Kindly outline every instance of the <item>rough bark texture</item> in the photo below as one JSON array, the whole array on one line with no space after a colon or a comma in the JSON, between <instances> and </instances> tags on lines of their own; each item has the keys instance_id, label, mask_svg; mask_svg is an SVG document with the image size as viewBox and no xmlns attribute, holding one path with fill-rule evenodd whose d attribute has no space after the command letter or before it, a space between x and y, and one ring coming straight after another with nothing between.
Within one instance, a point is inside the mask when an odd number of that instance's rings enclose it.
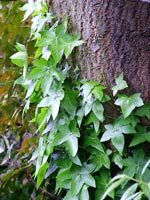
<instances>
[{"instance_id":1,"label":"rough bark texture","mask_svg":"<svg viewBox=\"0 0 150 200\"><path fill-rule=\"evenodd\" d=\"M113 86L115 77L119 75L123 71L126 79L130 87L130 92L141 92L145 101L150 101L150 4L139 0L50 0L50 7L59 19L60 17L69 16L71 29L75 33L80 33L85 44L76 51L73 58L74 62L79 63L81 70L81 75L86 77L88 79L94 79L107 83L111 87Z\"/></svg>"}]
</instances>

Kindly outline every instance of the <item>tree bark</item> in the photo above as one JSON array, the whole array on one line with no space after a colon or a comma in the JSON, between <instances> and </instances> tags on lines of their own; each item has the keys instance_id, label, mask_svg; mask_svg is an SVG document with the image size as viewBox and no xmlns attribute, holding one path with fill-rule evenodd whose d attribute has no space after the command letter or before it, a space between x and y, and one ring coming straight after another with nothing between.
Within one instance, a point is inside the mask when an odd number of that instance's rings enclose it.
<instances>
[{"instance_id":1,"label":"tree bark","mask_svg":"<svg viewBox=\"0 0 150 200\"><path fill-rule=\"evenodd\" d=\"M123 71L130 88L130 93L135 92L140 92L145 101L150 101L150 4L139 0L50 0L50 8L53 12L59 18L66 16L69 18L70 26L73 33L80 33L83 40L84 40L84 44L75 51L72 59L74 64L78 63L81 70L81 75L89 79L94 79L106 84L110 87L113 87L115 78Z\"/></svg>"}]
</instances>

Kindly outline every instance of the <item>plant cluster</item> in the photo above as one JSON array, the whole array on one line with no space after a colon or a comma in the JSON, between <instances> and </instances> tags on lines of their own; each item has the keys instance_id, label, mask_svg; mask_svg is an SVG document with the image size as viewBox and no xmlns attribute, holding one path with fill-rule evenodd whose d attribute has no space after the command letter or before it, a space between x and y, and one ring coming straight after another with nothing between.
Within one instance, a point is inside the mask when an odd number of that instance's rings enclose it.
<instances>
[{"instance_id":1,"label":"plant cluster","mask_svg":"<svg viewBox=\"0 0 150 200\"><path fill-rule=\"evenodd\" d=\"M106 88L95 81L88 81L79 79L77 68L73 71L68 63L68 58L74 48L83 43L79 35L73 35L67 32L67 19L62 24L58 21L54 22L55 18L48 11L47 3L44 0L30 1L21 8L25 11L24 21L32 14L31 38L35 41L36 50L32 65L28 65L28 54L25 46L19 43L16 46L18 52L11 56L12 62L18 66L23 68L23 72L21 78L17 79L16 84L21 84L24 88L26 93L23 113L24 119L30 109L35 111L33 116L31 122L37 124L37 130L33 133L33 137L38 141L34 151L31 155L28 167L35 166L34 176L36 179L36 187L37 189L45 183L47 184L46 188L52 193L55 191L54 199L75 200L86 200L90 199L101 200L106 199L137 200L150 198L150 158L149 154L150 130L149 124L150 114L150 104L144 104L139 93L128 96L120 92L129 86L123 78L123 72L116 80L116 85L112 88L114 99L110 98L106 93ZM116 113L114 117L109 110ZM55 183L52 186L51 182Z\"/></svg>"}]
</instances>

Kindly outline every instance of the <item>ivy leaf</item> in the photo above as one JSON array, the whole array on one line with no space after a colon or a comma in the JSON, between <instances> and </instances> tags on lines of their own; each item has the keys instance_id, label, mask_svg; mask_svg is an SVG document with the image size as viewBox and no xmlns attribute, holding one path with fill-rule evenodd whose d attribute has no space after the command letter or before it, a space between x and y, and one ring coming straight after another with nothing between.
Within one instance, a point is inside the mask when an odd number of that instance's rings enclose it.
<instances>
[{"instance_id":1,"label":"ivy leaf","mask_svg":"<svg viewBox=\"0 0 150 200\"><path fill-rule=\"evenodd\" d=\"M125 144L124 140L124 136L122 134L118 134L117 137L113 137L111 141L112 141L112 143L119 152L121 155L124 147L124 142Z\"/></svg>"},{"instance_id":2,"label":"ivy leaf","mask_svg":"<svg viewBox=\"0 0 150 200\"><path fill-rule=\"evenodd\" d=\"M71 183L71 187L70 191L72 196L76 196L80 191L84 183L80 174L74 178L73 179Z\"/></svg>"},{"instance_id":3,"label":"ivy leaf","mask_svg":"<svg viewBox=\"0 0 150 200\"><path fill-rule=\"evenodd\" d=\"M86 185L84 185L81 191L80 196L80 200L86 200L84 199L89 200L89 195L87 187L88 188Z\"/></svg>"},{"instance_id":4,"label":"ivy leaf","mask_svg":"<svg viewBox=\"0 0 150 200\"><path fill-rule=\"evenodd\" d=\"M57 39L54 41L53 42L50 46L50 51L53 58L55 62L55 63L59 63L61 60L63 56L64 50L64 49L63 45L59 43Z\"/></svg>"},{"instance_id":5,"label":"ivy leaf","mask_svg":"<svg viewBox=\"0 0 150 200\"><path fill-rule=\"evenodd\" d=\"M74 117L76 113L77 105L77 98L78 92L74 91L76 90L71 90L70 85L69 87L69 83L66 83L65 86L65 95L63 100L62 101L62 105L67 112L70 116L71 118L75 118Z\"/></svg>"},{"instance_id":6,"label":"ivy leaf","mask_svg":"<svg viewBox=\"0 0 150 200\"><path fill-rule=\"evenodd\" d=\"M133 139L132 140L130 144L130 147L132 147L145 142L148 141L146 142L150 142L150 132L146 133L139 133L135 134Z\"/></svg>"},{"instance_id":7,"label":"ivy leaf","mask_svg":"<svg viewBox=\"0 0 150 200\"><path fill-rule=\"evenodd\" d=\"M92 106L92 109L96 117L102 122L104 121L104 115L103 114L104 110L103 106L99 101L95 101Z\"/></svg>"},{"instance_id":8,"label":"ivy leaf","mask_svg":"<svg viewBox=\"0 0 150 200\"><path fill-rule=\"evenodd\" d=\"M37 81L33 82L35 81L31 81L31 83L30 83L27 91L26 98L30 97L32 94L34 90L37 83Z\"/></svg>"},{"instance_id":9,"label":"ivy leaf","mask_svg":"<svg viewBox=\"0 0 150 200\"><path fill-rule=\"evenodd\" d=\"M49 163L47 161L40 169L38 173L37 178L36 189L38 189L42 183L44 179L46 172L46 171L48 168L49 167Z\"/></svg>"},{"instance_id":10,"label":"ivy leaf","mask_svg":"<svg viewBox=\"0 0 150 200\"><path fill-rule=\"evenodd\" d=\"M123 80L123 73L121 73L118 78L117 77L115 81L116 85L112 88L113 92L114 97L120 89L121 90L122 90L128 87L128 86L125 80Z\"/></svg>"},{"instance_id":11,"label":"ivy leaf","mask_svg":"<svg viewBox=\"0 0 150 200\"><path fill-rule=\"evenodd\" d=\"M43 94L43 95L45 98L47 94L48 96L50 89L53 79L52 74L51 75L50 71L48 71L42 74L45 75L42 79L41 82L41 87Z\"/></svg>"},{"instance_id":12,"label":"ivy leaf","mask_svg":"<svg viewBox=\"0 0 150 200\"><path fill-rule=\"evenodd\" d=\"M91 154L90 159L94 166L94 172L99 171L99 169L100 169L104 166L106 167L104 168L110 169L110 164L109 155L108 157L107 153L103 152L105 153L103 153L96 150L95 152L95 148L93 151L93 149L89 149L89 151Z\"/></svg>"},{"instance_id":13,"label":"ivy leaf","mask_svg":"<svg viewBox=\"0 0 150 200\"><path fill-rule=\"evenodd\" d=\"M91 99L90 97L84 105L83 104L85 112L85 116L87 116L90 112L92 109L93 101L92 97Z\"/></svg>"},{"instance_id":14,"label":"ivy leaf","mask_svg":"<svg viewBox=\"0 0 150 200\"><path fill-rule=\"evenodd\" d=\"M100 175L95 177L96 181L96 184L97 188L95 189L97 189L95 193L95 200L101 200L101 199L107 188L107 186L109 182L110 175L109 172L104 169L101 169L101 171ZM109 196L113 197L111 198L113 199L114 197L113 192L114 194L113 190L112 192L110 192Z\"/></svg>"},{"instance_id":15,"label":"ivy leaf","mask_svg":"<svg viewBox=\"0 0 150 200\"><path fill-rule=\"evenodd\" d=\"M71 156L69 157L71 161L77 165L82 166L82 164L78 156L77 155L74 157Z\"/></svg>"},{"instance_id":16,"label":"ivy leaf","mask_svg":"<svg viewBox=\"0 0 150 200\"><path fill-rule=\"evenodd\" d=\"M149 200L150 196L150 183L145 183L143 184L142 182L141 187L144 193L147 197Z\"/></svg>"},{"instance_id":17,"label":"ivy leaf","mask_svg":"<svg viewBox=\"0 0 150 200\"><path fill-rule=\"evenodd\" d=\"M55 32L52 30L45 30L41 32L41 38L38 40L37 41L35 45L37 47L43 47L51 45L51 44L57 40Z\"/></svg>"},{"instance_id":18,"label":"ivy leaf","mask_svg":"<svg viewBox=\"0 0 150 200\"><path fill-rule=\"evenodd\" d=\"M23 72L23 77L25 81L27 71L28 63L28 58L27 51L24 45L23 45L19 43L17 43L16 48L19 52L16 53L10 57L10 58L14 64L20 67L24 67Z\"/></svg>"},{"instance_id":19,"label":"ivy leaf","mask_svg":"<svg viewBox=\"0 0 150 200\"><path fill-rule=\"evenodd\" d=\"M61 125L63 126L59 127L59 131L61 131L56 134L55 135L54 142L53 142L55 146L59 145L65 142L69 139L70 135L70 131L67 125Z\"/></svg>"},{"instance_id":20,"label":"ivy leaf","mask_svg":"<svg viewBox=\"0 0 150 200\"><path fill-rule=\"evenodd\" d=\"M111 124L105 125L106 130L103 135L101 139L101 142L103 142L107 141L111 139L111 140L113 144L120 153L121 155L124 147L124 138L123 133L128 134L134 133L136 132L134 128L129 124L125 125L121 125L120 123L116 122L113 123L115 124Z\"/></svg>"},{"instance_id":21,"label":"ivy leaf","mask_svg":"<svg viewBox=\"0 0 150 200\"><path fill-rule=\"evenodd\" d=\"M48 91L51 92L51 96L48 96L42 99L40 103L37 106L37 110L40 107L47 107L51 106L51 110L53 119L55 120L58 114L59 109L60 105L60 101L63 99L64 95L64 91L60 89L59 88L56 92L55 89L50 90L52 91Z\"/></svg>"},{"instance_id":22,"label":"ivy leaf","mask_svg":"<svg viewBox=\"0 0 150 200\"><path fill-rule=\"evenodd\" d=\"M93 112L91 112L88 117L86 121L85 120L85 125L88 125L92 123L94 124L94 128L96 132L96 134L99 130L100 122L98 118L97 118Z\"/></svg>"},{"instance_id":23,"label":"ivy leaf","mask_svg":"<svg viewBox=\"0 0 150 200\"><path fill-rule=\"evenodd\" d=\"M65 34L64 36L60 38L61 43L64 45L64 53L67 59L68 57L71 53L74 48L74 47L81 46L79 45L83 44L83 41L82 40L78 40L80 39L80 35L79 34L77 35L73 35L73 36L69 34Z\"/></svg>"},{"instance_id":24,"label":"ivy leaf","mask_svg":"<svg viewBox=\"0 0 150 200\"><path fill-rule=\"evenodd\" d=\"M119 95L119 97L115 102L115 104L121 107L122 112L124 116L124 118L127 118L136 107L139 107L143 105L143 101L140 96L140 93L137 93L129 97L125 95Z\"/></svg>"},{"instance_id":25,"label":"ivy leaf","mask_svg":"<svg viewBox=\"0 0 150 200\"><path fill-rule=\"evenodd\" d=\"M100 84L98 82L94 81L87 81L89 82L85 82L82 86L80 90L82 91L83 97L83 105L88 99L88 95L89 97L90 93L94 87L98 86Z\"/></svg>"},{"instance_id":26,"label":"ivy leaf","mask_svg":"<svg viewBox=\"0 0 150 200\"><path fill-rule=\"evenodd\" d=\"M104 200L105 199L107 195L111 194L112 190L113 191L119 186L127 179L126 175L119 175L115 177L114 177L109 184L108 187L102 197L101 200ZM118 179L120 180L117 180Z\"/></svg>"},{"instance_id":27,"label":"ivy leaf","mask_svg":"<svg viewBox=\"0 0 150 200\"><path fill-rule=\"evenodd\" d=\"M29 80L38 79L44 76L47 69L47 67L46 66L42 66L41 64L41 66L33 68L30 73L29 76Z\"/></svg>"},{"instance_id":28,"label":"ivy leaf","mask_svg":"<svg viewBox=\"0 0 150 200\"><path fill-rule=\"evenodd\" d=\"M90 174L85 172L85 173L82 174L82 179L86 185L90 186L95 188L96 186L95 180L93 176Z\"/></svg>"},{"instance_id":29,"label":"ivy leaf","mask_svg":"<svg viewBox=\"0 0 150 200\"><path fill-rule=\"evenodd\" d=\"M121 198L121 200L127 200L130 196L131 198L131 196L136 190L138 186L138 183L134 183L136 184L130 185L132 186L128 188L124 193Z\"/></svg>"},{"instance_id":30,"label":"ivy leaf","mask_svg":"<svg viewBox=\"0 0 150 200\"><path fill-rule=\"evenodd\" d=\"M66 146L72 157L76 156L78 149L78 140L76 136L74 135L70 135L68 140L66 142Z\"/></svg>"},{"instance_id":31,"label":"ivy leaf","mask_svg":"<svg viewBox=\"0 0 150 200\"><path fill-rule=\"evenodd\" d=\"M67 23L68 23L66 19L64 22L64 23L61 24L56 27L55 30L56 36L59 38L63 37L64 35L67 31Z\"/></svg>"},{"instance_id":32,"label":"ivy leaf","mask_svg":"<svg viewBox=\"0 0 150 200\"><path fill-rule=\"evenodd\" d=\"M104 94L103 90L107 87L101 86L103 85L99 85L95 87L94 87L92 91L92 93L96 98L97 99L100 101L103 99Z\"/></svg>"},{"instance_id":33,"label":"ivy leaf","mask_svg":"<svg viewBox=\"0 0 150 200\"><path fill-rule=\"evenodd\" d=\"M104 150L102 145L101 142L100 142L98 137L90 136L89 136L85 138L84 145L86 147L91 146L95 148L99 151L104 153Z\"/></svg>"},{"instance_id":34,"label":"ivy leaf","mask_svg":"<svg viewBox=\"0 0 150 200\"><path fill-rule=\"evenodd\" d=\"M18 52L16 53L9 58L11 58L13 63L18 66L23 67L25 65L27 65L27 53L25 52Z\"/></svg>"},{"instance_id":35,"label":"ivy leaf","mask_svg":"<svg viewBox=\"0 0 150 200\"><path fill-rule=\"evenodd\" d=\"M148 117L146 118L150 119L150 103L147 103L142 106L143 107L138 108L135 114L136 115L142 117Z\"/></svg>"},{"instance_id":36,"label":"ivy leaf","mask_svg":"<svg viewBox=\"0 0 150 200\"><path fill-rule=\"evenodd\" d=\"M22 8L21 6L20 10L25 11L24 17L23 20L26 20L34 11L34 1L33 0L29 0L28 3L26 3Z\"/></svg>"},{"instance_id":37,"label":"ivy leaf","mask_svg":"<svg viewBox=\"0 0 150 200\"><path fill-rule=\"evenodd\" d=\"M51 107L52 114L53 120L55 120L58 114L60 106L60 100L56 99L55 102L54 101Z\"/></svg>"}]
</instances>

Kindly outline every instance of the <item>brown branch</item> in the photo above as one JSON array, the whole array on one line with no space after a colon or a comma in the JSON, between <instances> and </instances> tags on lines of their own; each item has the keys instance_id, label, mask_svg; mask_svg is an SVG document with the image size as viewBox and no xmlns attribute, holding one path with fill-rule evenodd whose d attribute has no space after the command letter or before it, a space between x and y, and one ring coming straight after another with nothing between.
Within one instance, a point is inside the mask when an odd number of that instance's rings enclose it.
<instances>
[{"instance_id":1,"label":"brown branch","mask_svg":"<svg viewBox=\"0 0 150 200\"><path fill-rule=\"evenodd\" d=\"M53 194L47 191L45 191L41 188L43 187L41 187L40 186L38 190L46 196L50 198L52 199L50 200L58 200L59 198ZM33 185L34 185L35 187L36 183L32 178L28 177L27 178L28 182L29 182Z\"/></svg>"}]
</instances>

